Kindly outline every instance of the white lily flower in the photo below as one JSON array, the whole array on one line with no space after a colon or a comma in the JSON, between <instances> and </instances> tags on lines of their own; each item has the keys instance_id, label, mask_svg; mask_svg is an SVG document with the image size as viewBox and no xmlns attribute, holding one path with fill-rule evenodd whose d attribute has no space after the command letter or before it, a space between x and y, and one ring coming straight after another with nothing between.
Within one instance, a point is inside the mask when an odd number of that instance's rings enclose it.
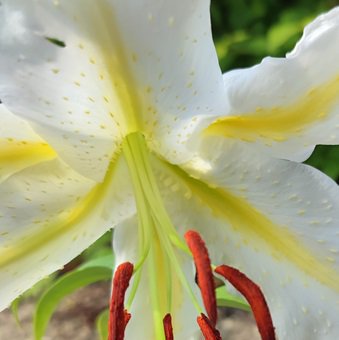
<instances>
[{"instance_id":1,"label":"white lily flower","mask_svg":"<svg viewBox=\"0 0 339 340\"><path fill-rule=\"evenodd\" d=\"M127 294L132 317L126 329L126 339L164 339L162 319L167 312L172 314L175 339L188 339L196 329L196 316L201 304L197 297L191 260L182 236L188 228L198 230L204 238L214 264L226 263L240 269L260 286L267 300L278 338L292 340L308 339L319 340L339 338L339 188L333 181L315 169L299 163L308 156L316 144L339 144L339 8L321 16L308 26L296 48L284 58L268 58L253 68L221 74L211 35L208 0L165 1L89 0L58 1L46 0L3 0L0 9L0 96L1 100L0 155L0 309L6 308L12 300L45 276L60 268L92 243L111 227L115 227L114 248L117 264L127 261L135 263L134 279ZM58 47L50 39L61 40Z\"/></svg>"}]
</instances>

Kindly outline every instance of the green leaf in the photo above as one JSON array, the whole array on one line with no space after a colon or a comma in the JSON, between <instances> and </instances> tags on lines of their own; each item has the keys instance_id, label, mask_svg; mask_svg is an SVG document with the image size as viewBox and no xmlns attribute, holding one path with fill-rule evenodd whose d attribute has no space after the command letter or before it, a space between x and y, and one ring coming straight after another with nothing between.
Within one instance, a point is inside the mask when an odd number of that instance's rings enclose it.
<instances>
[{"instance_id":1,"label":"green leaf","mask_svg":"<svg viewBox=\"0 0 339 340\"><path fill-rule=\"evenodd\" d=\"M338 168L339 160L339 146L335 145L336 146L322 145L318 145L310 158L305 162L312 166L317 168L331 177L335 180L339 181L339 166Z\"/></svg>"},{"instance_id":2,"label":"green leaf","mask_svg":"<svg viewBox=\"0 0 339 340\"><path fill-rule=\"evenodd\" d=\"M106 255L95 258L88 261L81 265L78 270L86 268L95 267L103 267L111 270L111 273L114 267L114 256L111 251L111 253Z\"/></svg>"},{"instance_id":3,"label":"green leaf","mask_svg":"<svg viewBox=\"0 0 339 340\"><path fill-rule=\"evenodd\" d=\"M221 307L228 307L240 309L246 311L251 311L251 309L249 305L243 298L230 294L227 290L225 286L223 286L216 289L217 306Z\"/></svg>"},{"instance_id":4,"label":"green leaf","mask_svg":"<svg viewBox=\"0 0 339 340\"><path fill-rule=\"evenodd\" d=\"M91 260L95 258L110 254L112 253L112 240L113 234L112 230L111 230L107 232L82 253L82 257L86 261Z\"/></svg>"},{"instance_id":5,"label":"green leaf","mask_svg":"<svg viewBox=\"0 0 339 340\"><path fill-rule=\"evenodd\" d=\"M101 312L98 316L96 320L96 328L99 335L100 340L107 340L108 336L108 323L109 313L109 309L105 309L105 310Z\"/></svg>"},{"instance_id":6,"label":"green leaf","mask_svg":"<svg viewBox=\"0 0 339 340\"><path fill-rule=\"evenodd\" d=\"M38 302L37 305L34 317L34 332L36 340L41 340L45 332L51 317L61 300L66 296L72 293L79 288L83 287L95 282L106 280L110 280L112 275L112 270L102 266L96 267L89 267L73 271L63 276L54 283L43 295Z\"/></svg>"},{"instance_id":7,"label":"green leaf","mask_svg":"<svg viewBox=\"0 0 339 340\"><path fill-rule=\"evenodd\" d=\"M20 327L21 327L20 319L19 316L18 312L20 303L21 301L21 297L18 297L12 302L10 308L17 325Z\"/></svg>"}]
</instances>

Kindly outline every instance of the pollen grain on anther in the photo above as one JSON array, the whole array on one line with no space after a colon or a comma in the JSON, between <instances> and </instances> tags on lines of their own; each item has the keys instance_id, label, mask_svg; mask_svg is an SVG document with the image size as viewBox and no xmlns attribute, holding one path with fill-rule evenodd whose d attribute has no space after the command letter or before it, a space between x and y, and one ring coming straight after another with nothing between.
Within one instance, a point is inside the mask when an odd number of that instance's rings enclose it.
<instances>
[{"instance_id":1,"label":"pollen grain on anther","mask_svg":"<svg viewBox=\"0 0 339 340\"><path fill-rule=\"evenodd\" d=\"M226 265L221 265L216 268L215 271L218 274L222 276L234 286L246 299L250 305L257 324L258 329L261 336L262 340L275 340L276 338L273 324L269 309L264 296L259 286L238 270L234 268L230 267Z\"/></svg>"},{"instance_id":2,"label":"pollen grain on anther","mask_svg":"<svg viewBox=\"0 0 339 340\"><path fill-rule=\"evenodd\" d=\"M119 265L115 272L112 285L112 293L109 313L108 336L108 340L123 340L126 326L131 317L131 314L127 312L124 306L125 293L129 285L129 283L133 273L133 266L130 262L126 262L120 265Z\"/></svg>"},{"instance_id":3,"label":"pollen grain on anther","mask_svg":"<svg viewBox=\"0 0 339 340\"><path fill-rule=\"evenodd\" d=\"M217 319L217 308L213 274L211 268L211 263L207 249L205 243L197 231L189 230L185 235L186 242L193 256L194 261L196 266L197 274L197 282L200 289L204 305L209 319L213 326L215 326Z\"/></svg>"}]
</instances>

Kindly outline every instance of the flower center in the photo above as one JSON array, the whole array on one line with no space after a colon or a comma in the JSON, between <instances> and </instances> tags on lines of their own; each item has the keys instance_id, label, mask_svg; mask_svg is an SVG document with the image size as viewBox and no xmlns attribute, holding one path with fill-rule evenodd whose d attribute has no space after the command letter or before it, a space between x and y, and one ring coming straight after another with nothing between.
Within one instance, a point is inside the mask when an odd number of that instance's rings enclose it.
<instances>
[{"instance_id":1,"label":"flower center","mask_svg":"<svg viewBox=\"0 0 339 340\"><path fill-rule=\"evenodd\" d=\"M135 132L128 135L125 139L123 146L123 153L127 162L133 184L135 198L137 207L138 221L139 251L139 260L134 269L135 276L128 302L128 308L132 303L136 292L143 272L141 269L146 259L151 296L153 316L155 328L155 334L157 339L164 339L163 324L163 316L172 310L173 297L172 286L173 280L178 280L182 286L186 289L199 313L203 311L195 296L191 287L188 282L180 264L176 250L179 249L190 256L190 251L178 234L167 212L162 199L155 176L151 167L150 158L151 156L146 144L144 136L139 132Z\"/></svg>"},{"instance_id":2,"label":"flower center","mask_svg":"<svg viewBox=\"0 0 339 340\"><path fill-rule=\"evenodd\" d=\"M122 148L129 170L133 185L138 217L139 260L134 266L128 262L119 266L114 276L109 328L111 340L123 340L125 328L130 317L123 303L126 290L133 274L134 278L128 298L126 307L129 311L142 276L147 271L152 308L155 339L160 340L173 339L173 331L170 313L174 310L175 294L173 294L173 286L181 285L187 292L199 315L197 321L206 340L216 340L221 339L220 334L215 328L217 313L212 267L206 246L199 234L193 231L188 231L185 235L186 242L180 237L167 212L151 165L151 154L147 147L145 139L141 132L133 132L126 136ZM235 269L225 266L220 266L214 271L227 279L249 298L249 303L255 305L254 311L259 315L257 319L259 330L264 340L274 340L274 330L268 309L265 300L258 287ZM203 309L194 293L193 287L188 281L181 265L181 255L192 257L196 266L198 287L200 288L202 299L207 316L202 313ZM241 281L240 286L237 281Z\"/></svg>"}]
</instances>

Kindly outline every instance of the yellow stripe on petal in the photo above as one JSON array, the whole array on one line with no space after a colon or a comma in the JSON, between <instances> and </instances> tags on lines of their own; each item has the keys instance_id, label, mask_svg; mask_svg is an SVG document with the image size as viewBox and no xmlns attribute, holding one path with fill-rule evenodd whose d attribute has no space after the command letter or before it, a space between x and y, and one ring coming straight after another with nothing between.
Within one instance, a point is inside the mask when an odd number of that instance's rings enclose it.
<instances>
[{"instance_id":1,"label":"yellow stripe on petal","mask_svg":"<svg viewBox=\"0 0 339 340\"><path fill-rule=\"evenodd\" d=\"M273 222L244 199L236 196L226 190L217 188L212 188L206 184L189 176L186 172L176 166L165 163L188 187L193 195L199 198L203 204L209 207L215 216L227 220L231 225L234 231L242 235L244 244L248 246L252 245L257 249L263 249L268 252L278 261L288 261L305 273L325 285L339 292L339 273L332 268L331 264L324 263L304 245L288 230L288 226L284 227Z\"/></svg>"},{"instance_id":2,"label":"yellow stripe on petal","mask_svg":"<svg viewBox=\"0 0 339 340\"><path fill-rule=\"evenodd\" d=\"M118 160L111 164L103 182L94 186L92 190L81 200L73 207L68 215L61 214L55 218L49 223L37 229L32 226L32 232L30 235L19 238L16 241L4 246L0 249L0 268L5 267L23 258L31 255L39 249L45 247L49 247L52 242L67 233L71 233L75 228L79 228L79 235L82 231L86 234L87 230L82 228L82 224L97 210L94 208L101 204L109 188L113 178ZM30 226L22 226L26 229Z\"/></svg>"},{"instance_id":3,"label":"yellow stripe on petal","mask_svg":"<svg viewBox=\"0 0 339 340\"><path fill-rule=\"evenodd\" d=\"M327 118L334 106L339 104L339 77L337 76L328 82L312 89L305 95L291 105L280 107L276 107L266 108L258 107L255 112L240 114L242 115L224 117L213 122L205 131L209 135L218 135L230 138L234 138L251 142L261 138L267 139L279 142L284 141L294 135L298 135L302 134L304 129L322 120Z\"/></svg>"},{"instance_id":4,"label":"yellow stripe on petal","mask_svg":"<svg viewBox=\"0 0 339 340\"><path fill-rule=\"evenodd\" d=\"M5 139L7 140L0 140L0 178L5 178L11 174L38 163L44 161L52 160L57 156L56 152L47 144L42 142L16 141L18 140Z\"/></svg>"}]
</instances>

